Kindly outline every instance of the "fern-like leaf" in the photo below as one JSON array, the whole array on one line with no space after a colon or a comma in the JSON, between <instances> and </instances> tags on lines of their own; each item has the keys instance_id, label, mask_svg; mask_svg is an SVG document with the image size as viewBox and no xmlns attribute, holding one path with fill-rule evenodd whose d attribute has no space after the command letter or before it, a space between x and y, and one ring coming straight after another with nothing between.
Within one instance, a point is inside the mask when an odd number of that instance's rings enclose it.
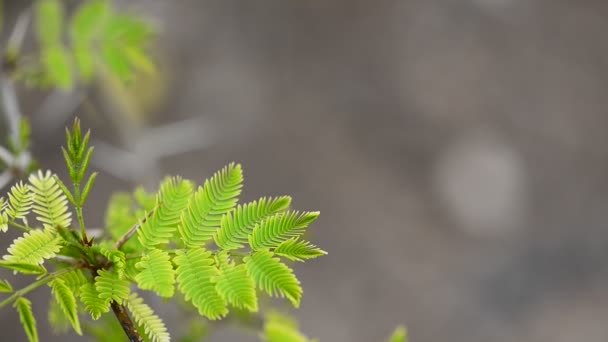
<instances>
[{"instance_id":1,"label":"fern-like leaf","mask_svg":"<svg viewBox=\"0 0 608 342\"><path fill-rule=\"evenodd\" d=\"M56 278L49 284L52 289L52 293L56 301L59 305L63 312L70 322L73 328L77 334L82 335L79 318L78 317L76 299L72 291L65 283L62 279Z\"/></svg>"},{"instance_id":2,"label":"fern-like leaf","mask_svg":"<svg viewBox=\"0 0 608 342\"><path fill-rule=\"evenodd\" d=\"M152 342L170 342L170 336L164 323L154 312L148 305L143 302L143 298L139 297L136 293L132 293L127 300L127 306L136 322L143 328L146 334Z\"/></svg>"},{"instance_id":3,"label":"fern-like leaf","mask_svg":"<svg viewBox=\"0 0 608 342\"><path fill-rule=\"evenodd\" d=\"M138 238L141 244L148 249L154 248L156 245L168 243L173 236L179 222L181 212L188 205L188 201L192 194L193 186L191 182L180 178L167 178L161 185L159 193L157 197L157 208L155 211L138 230Z\"/></svg>"},{"instance_id":4,"label":"fern-like leaf","mask_svg":"<svg viewBox=\"0 0 608 342\"><path fill-rule=\"evenodd\" d=\"M216 284L216 290L226 302L238 308L245 309L256 313L258 309L258 304L254 281L248 274L247 269L243 263L237 266L231 265L222 269L221 274L217 277Z\"/></svg>"},{"instance_id":5,"label":"fern-like leaf","mask_svg":"<svg viewBox=\"0 0 608 342\"><path fill-rule=\"evenodd\" d=\"M242 248L248 241L247 237L253 230L254 226L269 216L283 211L287 209L291 202L291 197L287 196L271 198L263 197L258 200L242 205L237 206L234 211L226 213L221 219L220 228L213 237L218 246L225 250Z\"/></svg>"},{"instance_id":6,"label":"fern-like leaf","mask_svg":"<svg viewBox=\"0 0 608 342\"><path fill-rule=\"evenodd\" d=\"M74 294L76 296L78 296L80 292L80 288L85 284L89 283L89 279L85 276L81 270L76 269L62 275L58 277L60 279L64 282Z\"/></svg>"},{"instance_id":7,"label":"fern-like leaf","mask_svg":"<svg viewBox=\"0 0 608 342\"><path fill-rule=\"evenodd\" d=\"M36 230L32 230L32 231L24 233L24 235L14 240L14 241L7 250L10 254L3 257L6 261L14 263L37 264L42 264L44 260L54 257L59 251L61 247L61 240L50 231Z\"/></svg>"},{"instance_id":8,"label":"fern-like leaf","mask_svg":"<svg viewBox=\"0 0 608 342\"><path fill-rule=\"evenodd\" d=\"M173 297L175 290L175 273L168 253L161 250L155 249L146 253L136 265L136 267L142 271L135 276L135 279L141 289L155 291L159 296L167 298Z\"/></svg>"},{"instance_id":9,"label":"fern-like leaf","mask_svg":"<svg viewBox=\"0 0 608 342\"><path fill-rule=\"evenodd\" d=\"M12 270L16 273L17 272L24 274L33 275L37 275L46 274L47 270L41 265L22 263L9 262L5 261L0 261L0 267L8 268Z\"/></svg>"},{"instance_id":10,"label":"fern-like leaf","mask_svg":"<svg viewBox=\"0 0 608 342\"><path fill-rule=\"evenodd\" d=\"M102 247L100 250L101 254L105 256L112 264L113 267L116 272L117 276L122 279L124 277L124 273L126 265L126 258L124 253L120 250L110 249Z\"/></svg>"},{"instance_id":11,"label":"fern-like leaf","mask_svg":"<svg viewBox=\"0 0 608 342\"><path fill-rule=\"evenodd\" d=\"M240 164L233 163L214 174L210 179L206 180L203 187L199 187L190 201L186 210L182 213L179 231L186 246L193 247L202 246L213 237L219 227L222 215L231 210L236 204L242 188L243 176Z\"/></svg>"},{"instance_id":12,"label":"fern-like leaf","mask_svg":"<svg viewBox=\"0 0 608 342\"><path fill-rule=\"evenodd\" d=\"M56 226L60 226L66 228L70 226L71 222L71 212L68 211L68 201L62 190L60 189L50 171L44 173L39 170L38 172L30 175L29 180L34 196L33 212L39 215L37 219L44 224L45 229L49 229L54 230Z\"/></svg>"},{"instance_id":13,"label":"fern-like leaf","mask_svg":"<svg viewBox=\"0 0 608 342\"><path fill-rule=\"evenodd\" d=\"M219 275L219 271L214 265L214 261L211 253L200 248L183 251L179 251L173 260L177 267L176 271L179 290L184 294L186 300L191 302L198 310L200 314L207 317L212 320L216 320L225 316L228 312L225 301L218 293L212 280Z\"/></svg>"},{"instance_id":14,"label":"fern-like leaf","mask_svg":"<svg viewBox=\"0 0 608 342\"><path fill-rule=\"evenodd\" d=\"M298 307L302 296L302 289L299 281L295 276L290 268L281 262L279 258L275 258L271 252L265 251L255 252L252 256L245 257L244 260L249 273L261 290L265 291L271 296L285 297L296 307Z\"/></svg>"},{"instance_id":15,"label":"fern-like leaf","mask_svg":"<svg viewBox=\"0 0 608 342\"><path fill-rule=\"evenodd\" d=\"M327 254L327 253L308 241L293 238L283 242L279 246L274 249L275 254L289 259L295 261L300 261L302 262L306 259L313 259Z\"/></svg>"},{"instance_id":16,"label":"fern-like leaf","mask_svg":"<svg viewBox=\"0 0 608 342\"><path fill-rule=\"evenodd\" d=\"M95 288L99 294L98 297L104 300L108 303L115 301L121 305L128 297L130 293L129 285L129 281L119 278L117 274L106 270L99 270L98 275L95 279Z\"/></svg>"},{"instance_id":17,"label":"fern-like leaf","mask_svg":"<svg viewBox=\"0 0 608 342\"><path fill-rule=\"evenodd\" d=\"M87 283L82 285L80 289L80 298L85 306L86 311L88 311L93 319L96 320L104 313L108 312L110 308L110 303L104 299L100 298L100 294L92 283Z\"/></svg>"},{"instance_id":18,"label":"fern-like leaf","mask_svg":"<svg viewBox=\"0 0 608 342\"><path fill-rule=\"evenodd\" d=\"M0 292L9 292L7 293L13 292L13 288L12 287L8 281L0 281Z\"/></svg>"},{"instance_id":19,"label":"fern-like leaf","mask_svg":"<svg viewBox=\"0 0 608 342\"><path fill-rule=\"evenodd\" d=\"M13 219L22 219L26 217L30 211L32 207L33 203L33 198L34 194L30 190L30 186L25 184L20 181L12 187L8 194L9 202L8 208L6 209L6 213Z\"/></svg>"},{"instance_id":20,"label":"fern-like leaf","mask_svg":"<svg viewBox=\"0 0 608 342\"><path fill-rule=\"evenodd\" d=\"M291 211L289 212L276 214L263 221L255 226L253 232L249 236L249 243L254 250L264 250L270 248L276 247L286 240L292 238L296 238L303 234L305 229L310 223L318 218L320 212L305 212L301 213L297 211Z\"/></svg>"},{"instance_id":21,"label":"fern-like leaf","mask_svg":"<svg viewBox=\"0 0 608 342\"><path fill-rule=\"evenodd\" d=\"M30 342L38 342L38 335L37 330L36 321L31 308L31 302L25 298L19 297L15 302L14 306L16 307L20 317L20 321Z\"/></svg>"}]
</instances>

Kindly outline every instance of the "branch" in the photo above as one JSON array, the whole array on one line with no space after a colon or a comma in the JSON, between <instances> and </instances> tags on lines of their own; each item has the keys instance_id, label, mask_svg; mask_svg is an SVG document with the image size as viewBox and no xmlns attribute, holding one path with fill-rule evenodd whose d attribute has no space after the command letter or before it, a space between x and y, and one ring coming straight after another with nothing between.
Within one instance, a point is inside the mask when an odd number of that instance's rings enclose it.
<instances>
[{"instance_id":1,"label":"branch","mask_svg":"<svg viewBox=\"0 0 608 342\"><path fill-rule=\"evenodd\" d=\"M146 216L142 221L138 222L128 231L116 242L115 247L116 249L120 249L137 231L141 226L143 224L148 220L157 209L160 204L159 204L149 212Z\"/></svg>"},{"instance_id":2,"label":"branch","mask_svg":"<svg viewBox=\"0 0 608 342\"><path fill-rule=\"evenodd\" d=\"M115 301L112 301L111 304L112 309L115 315L122 327L130 342L143 342L143 338L140 335L135 326L133 322L129 316L124 306L119 304Z\"/></svg>"},{"instance_id":3,"label":"branch","mask_svg":"<svg viewBox=\"0 0 608 342\"><path fill-rule=\"evenodd\" d=\"M20 297L51 281L52 280L61 275L77 268L75 267L68 267L59 271L49 274L35 282L19 290L14 292L11 296L0 302L0 308L5 306L19 297Z\"/></svg>"}]
</instances>

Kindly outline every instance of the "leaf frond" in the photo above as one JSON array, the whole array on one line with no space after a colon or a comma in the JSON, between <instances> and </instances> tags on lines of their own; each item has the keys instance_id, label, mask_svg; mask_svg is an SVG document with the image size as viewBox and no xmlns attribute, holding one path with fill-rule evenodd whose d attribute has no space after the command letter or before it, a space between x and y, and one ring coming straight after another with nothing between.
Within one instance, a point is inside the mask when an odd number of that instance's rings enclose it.
<instances>
[{"instance_id":1,"label":"leaf frond","mask_svg":"<svg viewBox=\"0 0 608 342\"><path fill-rule=\"evenodd\" d=\"M33 212L39 215L35 218L44 224L45 229L49 229L54 230L56 226L67 228L71 225L71 213L68 209L68 201L65 195L56 182L50 171L43 172L39 171L30 175L29 180L34 196Z\"/></svg>"},{"instance_id":2,"label":"leaf frond","mask_svg":"<svg viewBox=\"0 0 608 342\"><path fill-rule=\"evenodd\" d=\"M117 276L121 279L124 277L124 273L126 265L126 259L125 255L122 251L114 249L110 249L103 247L100 249L100 253L104 256L111 262L113 267L116 272Z\"/></svg>"},{"instance_id":3,"label":"leaf frond","mask_svg":"<svg viewBox=\"0 0 608 342\"><path fill-rule=\"evenodd\" d=\"M78 316L76 299L73 292L71 290L65 283L62 279L57 278L49 283L52 289L52 293L56 301L59 305L63 312L70 322L74 330L77 334L82 335L82 331L80 326L80 322Z\"/></svg>"},{"instance_id":4,"label":"leaf frond","mask_svg":"<svg viewBox=\"0 0 608 342\"><path fill-rule=\"evenodd\" d=\"M177 177L165 179L162 183L157 198L157 208L151 216L142 225L138 231L138 238L140 242L145 248L150 249L160 244L168 243L173 236L179 222L181 212L187 205L193 189L193 184L189 181Z\"/></svg>"},{"instance_id":5,"label":"leaf frond","mask_svg":"<svg viewBox=\"0 0 608 342\"><path fill-rule=\"evenodd\" d=\"M298 307L302 296L302 289L299 281L295 276L290 268L281 262L279 258L275 258L271 252L265 251L259 251L250 256L244 258L245 263L250 276L253 278L260 289L265 291L268 295L276 297L285 297L296 307Z\"/></svg>"},{"instance_id":6,"label":"leaf frond","mask_svg":"<svg viewBox=\"0 0 608 342\"><path fill-rule=\"evenodd\" d=\"M128 297L130 293L129 285L129 281L122 279L120 279L116 273L105 270L99 270L98 275L95 279L95 288L98 293L98 297L104 300L108 303L115 301L121 305Z\"/></svg>"},{"instance_id":7,"label":"leaf frond","mask_svg":"<svg viewBox=\"0 0 608 342\"><path fill-rule=\"evenodd\" d=\"M20 321L30 342L39 342L36 321L31 308L31 302L25 298L20 297L15 301L14 305L19 313Z\"/></svg>"},{"instance_id":8,"label":"leaf frond","mask_svg":"<svg viewBox=\"0 0 608 342\"><path fill-rule=\"evenodd\" d=\"M31 230L30 232L26 232L22 237L15 239L8 249L9 255L5 255L3 259L12 263L20 263L36 265L42 264L45 260L53 257L58 253L61 248L61 239L51 232L47 230Z\"/></svg>"},{"instance_id":9,"label":"leaf frond","mask_svg":"<svg viewBox=\"0 0 608 342\"><path fill-rule=\"evenodd\" d=\"M281 256L294 261L298 261L302 262L308 259L313 259L327 254L327 253L308 241L293 238L288 240L287 240L282 243L274 249L274 253L279 256Z\"/></svg>"},{"instance_id":10,"label":"leaf frond","mask_svg":"<svg viewBox=\"0 0 608 342\"><path fill-rule=\"evenodd\" d=\"M154 312L148 305L143 302L143 298L139 297L136 293L132 293L127 300L126 304L134 319L144 330L149 339L153 342L170 342L170 336L164 323Z\"/></svg>"},{"instance_id":11,"label":"leaf frond","mask_svg":"<svg viewBox=\"0 0 608 342\"><path fill-rule=\"evenodd\" d=\"M269 216L283 211L287 209L291 202L291 197L286 196L271 198L263 197L256 201L237 206L234 210L225 214L221 219L220 228L214 235L214 239L217 245L225 250L236 249L242 248L248 241L247 237L252 232L254 227Z\"/></svg>"},{"instance_id":12,"label":"leaf frond","mask_svg":"<svg viewBox=\"0 0 608 342\"><path fill-rule=\"evenodd\" d=\"M146 253L136 265L137 269L142 270L136 275L135 279L141 289L146 290L152 290L162 297L167 298L173 297L175 290L175 273L168 253L158 249L153 249Z\"/></svg>"},{"instance_id":13,"label":"leaf frond","mask_svg":"<svg viewBox=\"0 0 608 342\"><path fill-rule=\"evenodd\" d=\"M193 197L191 198L187 208L182 214L179 229L180 234L186 246L193 247L202 246L213 237L220 225L221 217L235 206L242 189L243 176L240 164L231 163L213 175L210 179L206 180L203 186L198 188Z\"/></svg>"},{"instance_id":14,"label":"leaf frond","mask_svg":"<svg viewBox=\"0 0 608 342\"><path fill-rule=\"evenodd\" d=\"M8 194L9 203L6 212L12 219L22 219L26 217L29 213L32 207L33 203L34 195L30 190L30 186L20 181L18 183L11 187L10 191Z\"/></svg>"},{"instance_id":15,"label":"leaf frond","mask_svg":"<svg viewBox=\"0 0 608 342\"><path fill-rule=\"evenodd\" d=\"M291 211L283 213L279 213L272 216L258 224L254 227L253 231L249 236L249 243L253 250L263 250L276 247L286 240L299 237L304 233L306 226L319 217L319 212L305 212L301 213L297 211Z\"/></svg>"},{"instance_id":16,"label":"leaf frond","mask_svg":"<svg viewBox=\"0 0 608 342\"><path fill-rule=\"evenodd\" d=\"M228 312L225 301L216 290L215 284L212 280L219 275L219 271L214 265L213 257L211 253L200 248L183 251L179 251L173 260L177 267L176 271L177 275L178 288L184 296L186 300L191 302L198 310L200 314L212 320L216 320L225 316Z\"/></svg>"},{"instance_id":17,"label":"leaf frond","mask_svg":"<svg viewBox=\"0 0 608 342\"><path fill-rule=\"evenodd\" d=\"M258 312L258 304L254 280L250 277L244 264L237 265L239 266L230 265L222 269L221 273L216 280L216 290L226 302L238 308L246 309L252 312Z\"/></svg>"},{"instance_id":18,"label":"leaf frond","mask_svg":"<svg viewBox=\"0 0 608 342\"><path fill-rule=\"evenodd\" d=\"M102 314L108 312L110 308L110 304L107 300L100 298L100 294L92 283L87 283L82 285L80 289L80 298L82 302L85 306L86 311L90 313L91 317L95 320L99 319Z\"/></svg>"}]
</instances>

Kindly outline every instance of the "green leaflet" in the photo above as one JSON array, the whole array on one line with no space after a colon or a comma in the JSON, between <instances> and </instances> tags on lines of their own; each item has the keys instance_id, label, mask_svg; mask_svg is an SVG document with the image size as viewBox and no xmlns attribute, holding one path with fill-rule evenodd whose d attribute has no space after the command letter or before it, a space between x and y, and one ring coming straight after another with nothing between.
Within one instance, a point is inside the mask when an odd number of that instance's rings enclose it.
<instances>
[{"instance_id":1,"label":"green leaflet","mask_svg":"<svg viewBox=\"0 0 608 342\"><path fill-rule=\"evenodd\" d=\"M23 297L19 297L15 302L14 305L19 313L20 321L30 342L38 342L38 336L36 322L31 307L31 302Z\"/></svg>"},{"instance_id":2,"label":"green leaflet","mask_svg":"<svg viewBox=\"0 0 608 342\"><path fill-rule=\"evenodd\" d=\"M9 218L6 212L0 212L0 231L5 232L8 230L8 226Z\"/></svg>"},{"instance_id":3,"label":"green leaflet","mask_svg":"<svg viewBox=\"0 0 608 342\"><path fill-rule=\"evenodd\" d=\"M246 309L253 312L258 312L258 304L254 280L247 274L247 269L244 264L237 265L239 266L230 265L222 269L220 274L216 280L216 290L225 301L238 308Z\"/></svg>"},{"instance_id":4,"label":"green leaflet","mask_svg":"<svg viewBox=\"0 0 608 342\"><path fill-rule=\"evenodd\" d=\"M148 305L143 302L143 298L138 297L137 293L132 293L129 297L126 303L128 308L136 322L143 328L146 334L152 342L166 342L170 341L170 336L164 323L154 312Z\"/></svg>"},{"instance_id":5,"label":"green leaflet","mask_svg":"<svg viewBox=\"0 0 608 342\"><path fill-rule=\"evenodd\" d=\"M31 230L30 232L26 232L23 236L16 239L13 242L7 250L10 255L6 255L2 258L11 263L20 263L36 265L42 264L44 260L54 257L59 251L61 247L61 240L49 231L37 230Z\"/></svg>"},{"instance_id":6,"label":"green leaflet","mask_svg":"<svg viewBox=\"0 0 608 342\"><path fill-rule=\"evenodd\" d=\"M247 237L253 230L254 226L269 216L283 211L287 209L291 202L291 197L286 196L270 198L263 197L258 200L242 205L238 205L235 210L227 213L221 218L220 228L214 235L214 239L217 245L225 250L242 248L248 241Z\"/></svg>"},{"instance_id":7,"label":"green leaflet","mask_svg":"<svg viewBox=\"0 0 608 342\"><path fill-rule=\"evenodd\" d=\"M62 28L63 22L63 8L61 4L58 0L40 0L36 7L36 27L39 41L44 46L53 46L61 43Z\"/></svg>"},{"instance_id":8,"label":"green leaflet","mask_svg":"<svg viewBox=\"0 0 608 342\"><path fill-rule=\"evenodd\" d=\"M299 331L297 323L289 317L275 312L272 312L267 315L264 326L263 339L268 342L313 342Z\"/></svg>"},{"instance_id":9,"label":"green leaflet","mask_svg":"<svg viewBox=\"0 0 608 342\"><path fill-rule=\"evenodd\" d=\"M199 187L190 201L187 208L181 215L181 222L179 226L179 231L186 246L193 247L202 246L213 237L220 225L220 221L223 215L232 209L236 204L242 188L243 176L240 164L233 163L214 174L210 179L206 180L203 187Z\"/></svg>"},{"instance_id":10,"label":"green leaflet","mask_svg":"<svg viewBox=\"0 0 608 342\"><path fill-rule=\"evenodd\" d=\"M28 264L24 263L19 263L3 261L0 261L0 267L4 267L23 274L36 275L46 274L47 270L41 265Z\"/></svg>"},{"instance_id":11,"label":"green leaflet","mask_svg":"<svg viewBox=\"0 0 608 342\"><path fill-rule=\"evenodd\" d=\"M276 247L286 240L299 237L310 223L318 218L320 212L305 212L301 213L297 211L288 211L290 212L276 214L256 225L251 235L249 235L249 242L253 250L264 250L270 248Z\"/></svg>"},{"instance_id":12,"label":"green leaflet","mask_svg":"<svg viewBox=\"0 0 608 342\"><path fill-rule=\"evenodd\" d=\"M9 204L6 213L13 219L22 219L26 217L30 211L32 207L34 194L30 190L30 186L20 181L18 183L11 187L10 191L8 194Z\"/></svg>"},{"instance_id":13,"label":"green leaflet","mask_svg":"<svg viewBox=\"0 0 608 342\"><path fill-rule=\"evenodd\" d=\"M12 287L8 281L0 281L0 292L9 292L7 293L13 292L13 288Z\"/></svg>"},{"instance_id":14,"label":"green leaflet","mask_svg":"<svg viewBox=\"0 0 608 342\"><path fill-rule=\"evenodd\" d=\"M189 181L176 177L166 179L162 182L157 199L157 207L152 216L147 219L138 230L138 238L140 242L145 248L150 249L160 244L165 244L169 242L177 228L180 218L180 214L187 205L193 189L193 184Z\"/></svg>"},{"instance_id":15,"label":"green leaflet","mask_svg":"<svg viewBox=\"0 0 608 342\"><path fill-rule=\"evenodd\" d=\"M130 293L129 285L129 281L123 279L119 279L117 274L106 270L99 270L98 275L95 279L95 288L98 293L98 297L102 299L107 303L114 301L120 304L127 299Z\"/></svg>"},{"instance_id":16,"label":"green leaflet","mask_svg":"<svg viewBox=\"0 0 608 342\"><path fill-rule=\"evenodd\" d=\"M68 212L67 199L57 184L50 171L43 172L39 170L37 173L32 173L29 178L32 190L34 194L34 199L33 212L39 215L37 219L44 224L45 229L54 230L56 226L60 226L66 228L70 227L71 221L71 212Z\"/></svg>"},{"instance_id":17,"label":"green leaflet","mask_svg":"<svg viewBox=\"0 0 608 342\"><path fill-rule=\"evenodd\" d=\"M298 307L302 296L302 289L298 280L295 276L290 268L281 262L278 258L274 258L272 253L267 251L255 252L252 256L245 257L244 260L249 273L261 290L265 290L268 295L273 296L286 297L296 307Z\"/></svg>"},{"instance_id":18,"label":"green leaflet","mask_svg":"<svg viewBox=\"0 0 608 342\"><path fill-rule=\"evenodd\" d=\"M313 244L307 241L292 238L292 239L287 240L282 243L273 250L276 255L282 256L291 260L303 262L307 259L313 259L327 254L327 252L323 251Z\"/></svg>"},{"instance_id":19,"label":"green leaflet","mask_svg":"<svg viewBox=\"0 0 608 342\"><path fill-rule=\"evenodd\" d=\"M153 249L144 255L136 266L136 267L142 271L136 275L135 279L141 289L155 291L159 296L167 298L173 297L175 290L175 277L173 267L168 253L164 251L156 249Z\"/></svg>"},{"instance_id":20,"label":"green leaflet","mask_svg":"<svg viewBox=\"0 0 608 342\"><path fill-rule=\"evenodd\" d=\"M407 342L408 340L408 336L407 331L404 326L400 326L396 328L391 337L386 341L388 342Z\"/></svg>"},{"instance_id":21,"label":"green leaflet","mask_svg":"<svg viewBox=\"0 0 608 342\"><path fill-rule=\"evenodd\" d=\"M65 283L62 279L55 279L49 284L52 289L52 293L56 301L59 305L63 312L70 322L77 334L82 335L82 331L81 329L77 311L76 299L72 291Z\"/></svg>"},{"instance_id":22,"label":"green leaflet","mask_svg":"<svg viewBox=\"0 0 608 342\"><path fill-rule=\"evenodd\" d=\"M80 269L76 269L62 275L57 278L61 279L64 282L74 294L76 296L78 296L80 292L80 288L85 284L89 283L89 281Z\"/></svg>"},{"instance_id":23,"label":"green leaflet","mask_svg":"<svg viewBox=\"0 0 608 342\"><path fill-rule=\"evenodd\" d=\"M215 284L212 280L219 275L219 271L214 265L214 261L211 253L201 248L184 251L178 251L173 260L177 267L176 271L177 275L178 289L183 293L186 300L191 302L198 310L200 314L212 320L216 320L225 316L229 312L226 307L226 303L217 291Z\"/></svg>"},{"instance_id":24,"label":"green leaflet","mask_svg":"<svg viewBox=\"0 0 608 342\"><path fill-rule=\"evenodd\" d=\"M123 279L126 265L125 254L121 251L113 249L108 249L102 246L100 249L101 254L105 256L112 264L113 268L117 274L118 278Z\"/></svg>"},{"instance_id":25,"label":"green leaflet","mask_svg":"<svg viewBox=\"0 0 608 342\"><path fill-rule=\"evenodd\" d=\"M90 283L86 283L80 287L80 298L85 306L86 310L90 313L92 318L96 320L104 313L108 312L110 308L110 304L107 300L100 298L100 293L96 289L94 285Z\"/></svg>"}]
</instances>

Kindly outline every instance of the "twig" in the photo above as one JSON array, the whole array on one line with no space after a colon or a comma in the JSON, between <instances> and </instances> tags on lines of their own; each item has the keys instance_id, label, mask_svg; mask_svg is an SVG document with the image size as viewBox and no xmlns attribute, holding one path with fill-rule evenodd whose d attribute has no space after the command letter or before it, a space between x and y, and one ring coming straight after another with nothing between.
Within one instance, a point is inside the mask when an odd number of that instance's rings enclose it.
<instances>
[{"instance_id":1,"label":"twig","mask_svg":"<svg viewBox=\"0 0 608 342\"><path fill-rule=\"evenodd\" d=\"M150 211L142 221L138 222L128 231L116 242L115 247L116 249L120 249L137 231L141 226L141 225L145 223L158 208L158 205Z\"/></svg>"},{"instance_id":2,"label":"twig","mask_svg":"<svg viewBox=\"0 0 608 342\"><path fill-rule=\"evenodd\" d=\"M112 309L115 315L122 327L130 342L143 342L143 338L140 335L135 326L133 322L129 316L124 305L121 305L115 301L112 301L111 304Z\"/></svg>"},{"instance_id":3,"label":"twig","mask_svg":"<svg viewBox=\"0 0 608 342\"><path fill-rule=\"evenodd\" d=\"M24 295L49 282L59 276L63 274L71 271L77 268L75 267L68 267L61 270L47 275L35 282L13 293L11 296L0 302L0 308L5 306L14 300Z\"/></svg>"}]
</instances>

